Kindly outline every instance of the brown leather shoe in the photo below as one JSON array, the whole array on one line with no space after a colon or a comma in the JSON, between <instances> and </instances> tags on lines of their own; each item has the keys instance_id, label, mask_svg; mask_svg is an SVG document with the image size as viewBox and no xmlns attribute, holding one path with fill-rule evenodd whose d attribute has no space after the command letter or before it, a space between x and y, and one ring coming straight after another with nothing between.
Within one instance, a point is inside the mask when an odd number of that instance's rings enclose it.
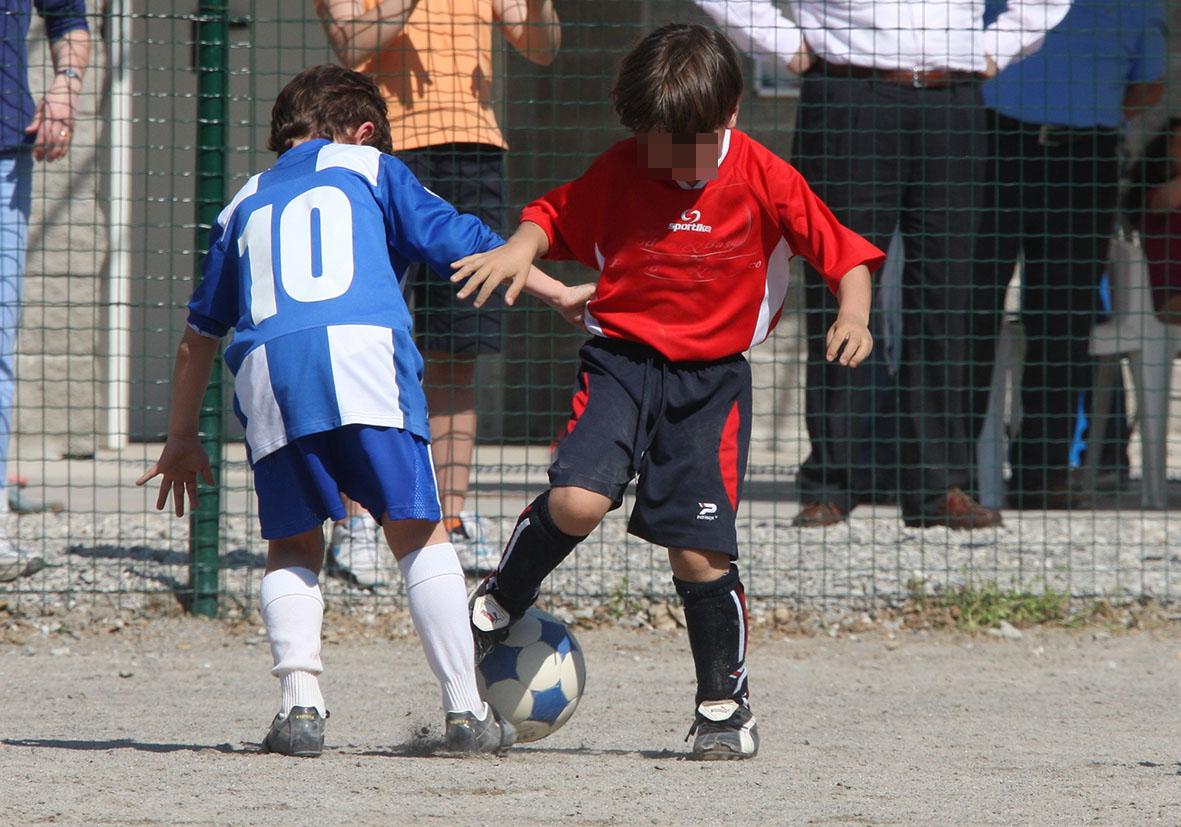
<instances>
[{"instance_id":1,"label":"brown leather shoe","mask_svg":"<svg viewBox=\"0 0 1181 827\"><path fill-rule=\"evenodd\" d=\"M985 507L958 488L952 487L949 491L939 510L933 513L904 517L904 524L910 527L922 527L945 526L954 530L969 530L1001 526L1003 522L1000 512Z\"/></svg>"},{"instance_id":2,"label":"brown leather shoe","mask_svg":"<svg viewBox=\"0 0 1181 827\"><path fill-rule=\"evenodd\" d=\"M804 502L801 510L793 520L792 525L796 527L809 528L825 527L841 523L847 518L848 514L841 506L832 502Z\"/></svg>"}]
</instances>

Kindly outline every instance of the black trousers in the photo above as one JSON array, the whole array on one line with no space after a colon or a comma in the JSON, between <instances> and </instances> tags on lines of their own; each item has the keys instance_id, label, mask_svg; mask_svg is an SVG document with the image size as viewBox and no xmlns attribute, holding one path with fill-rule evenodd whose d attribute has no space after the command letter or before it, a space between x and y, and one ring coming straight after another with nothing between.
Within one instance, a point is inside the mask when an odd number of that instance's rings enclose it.
<instances>
[{"instance_id":1,"label":"black trousers","mask_svg":"<svg viewBox=\"0 0 1181 827\"><path fill-rule=\"evenodd\" d=\"M869 79L830 77L821 68L804 78L797 126L795 162L807 181L841 221L885 250L897 226L905 239L906 263L903 278L901 347L895 422L900 461L894 481L906 515L932 512L941 506L950 487L969 488L970 454L966 405L968 382L967 313L984 146L984 113L977 84L970 82L939 89L917 89ZM803 501L831 501L851 508L865 472L856 460L870 434L868 371L844 368L824 361L824 338L838 307L817 273L808 270L805 294L808 359L805 408L812 451L800 470L799 485Z\"/></svg>"},{"instance_id":2,"label":"black trousers","mask_svg":"<svg viewBox=\"0 0 1181 827\"><path fill-rule=\"evenodd\" d=\"M990 111L989 149L983 211L978 235L976 275L970 316L974 379L972 392L973 434L978 434L986 412L1005 288L1020 257L1024 260L1021 312L1026 341L1025 365L1021 385L1022 417L1019 432L1013 435L1010 456L1013 472L1009 493L1036 497L1065 484L1081 396L1091 389L1094 363L1088 352L1090 331L1099 311L1099 283L1105 267L1118 193L1117 131L1111 130L1043 131L1039 125L1024 123Z\"/></svg>"}]
</instances>

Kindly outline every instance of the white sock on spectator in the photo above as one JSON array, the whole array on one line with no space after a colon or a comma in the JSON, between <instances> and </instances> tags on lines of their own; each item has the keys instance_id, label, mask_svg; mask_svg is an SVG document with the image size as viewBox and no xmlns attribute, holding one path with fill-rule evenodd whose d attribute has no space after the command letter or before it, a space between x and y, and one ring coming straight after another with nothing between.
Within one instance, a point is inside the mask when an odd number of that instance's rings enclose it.
<instances>
[{"instance_id":1,"label":"white sock on spectator","mask_svg":"<svg viewBox=\"0 0 1181 827\"><path fill-rule=\"evenodd\" d=\"M472 712L482 716L485 708L476 687L474 647L468 614L464 575L452 544L448 542L429 546L410 552L398 562L404 578L411 616L423 646L429 665L442 686L444 711L449 712Z\"/></svg>"},{"instance_id":2,"label":"white sock on spectator","mask_svg":"<svg viewBox=\"0 0 1181 827\"><path fill-rule=\"evenodd\" d=\"M320 657L323 602L316 574L307 568L293 567L274 571L264 576L259 591L260 609L271 647L274 664L272 674L279 678L282 698L280 712L286 716L293 706L315 707L323 717L327 715L318 680L323 668Z\"/></svg>"}]
</instances>

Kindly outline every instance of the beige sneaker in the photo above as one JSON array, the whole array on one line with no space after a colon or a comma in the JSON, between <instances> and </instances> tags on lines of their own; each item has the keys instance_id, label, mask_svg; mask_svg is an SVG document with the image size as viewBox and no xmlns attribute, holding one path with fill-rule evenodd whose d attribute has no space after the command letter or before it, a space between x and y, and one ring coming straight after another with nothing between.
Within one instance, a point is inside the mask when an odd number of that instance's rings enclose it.
<instances>
[{"instance_id":1,"label":"beige sneaker","mask_svg":"<svg viewBox=\"0 0 1181 827\"><path fill-rule=\"evenodd\" d=\"M386 568L383 562L383 551L378 542L379 526L369 514L351 516L344 522L333 526L327 563L328 573L353 581L364 588L374 588L387 582Z\"/></svg>"}]
</instances>

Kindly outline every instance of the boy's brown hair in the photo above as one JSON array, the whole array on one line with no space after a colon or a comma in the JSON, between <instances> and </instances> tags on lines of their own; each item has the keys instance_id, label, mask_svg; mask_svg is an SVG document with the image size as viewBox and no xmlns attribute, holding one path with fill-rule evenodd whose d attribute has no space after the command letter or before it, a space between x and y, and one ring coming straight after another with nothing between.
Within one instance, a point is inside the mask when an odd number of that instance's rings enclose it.
<instances>
[{"instance_id":1,"label":"boy's brown hair","mask_svg":"<svg viewBox=\"0 0 1181 827\"><path fill-rule=\"evenodd\" d=\"M736 51L729 39L719 31L701 25L669 24L649 33L622 61L617 81L611 95L614 106L623 126L633 132L706 133L725 125L736 108L743 89L743 78Z\"/></svg>"},{"instance_id":2,"label":"boy's brown hair","mask_svg":"<svg viewBox=\"0 0 1181 827\"><path fill-rule=\"evenodd\" d=\"M310 138L323 138L331 141L345 136L347 132L368 121L374 124L375 132L365 143L387 153L393 152L386 103L374 81L366 75L336 65L326 64L311 67L300 72L280 92L273 105L268 148L280 156L298 140Z\"/></svg>"}]
</instances>

